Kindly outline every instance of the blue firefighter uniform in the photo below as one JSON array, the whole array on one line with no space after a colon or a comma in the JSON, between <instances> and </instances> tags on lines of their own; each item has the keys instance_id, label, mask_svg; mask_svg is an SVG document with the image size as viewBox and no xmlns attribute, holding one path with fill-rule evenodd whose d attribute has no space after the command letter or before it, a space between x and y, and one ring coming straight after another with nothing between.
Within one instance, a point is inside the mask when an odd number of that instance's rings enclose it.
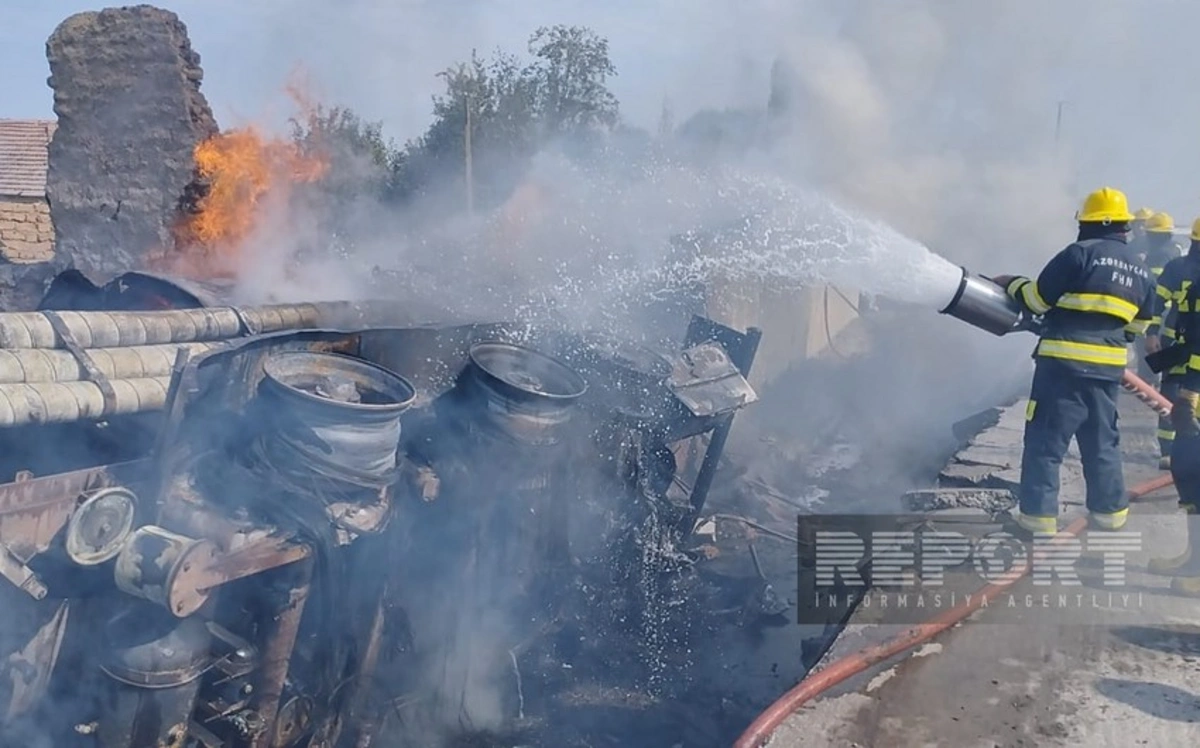
<instances>
[{"instance_id":1,"label":"blue firefighter uniform","mask_svg":"<svg viewBox=\"0 0 1200 748\"><path fill-rule=\"evenodd\" d=\"M1180 506L1185 511L1188 542L1183 553L1174 557L1152 559L1148 565L1150 572L1173 575L1171 587L1177 593L1200 598L1200 553L1195 545L1200 539L1200 530L1196 526L1200 519L1200 423L1196 421L1197 395L1200 391L1200 284L1193 281L1182 294L1174 316L1177 336L1189 356L1181 374L1176 375L1176 388L1173 394L1171 420L1175 433L1171 456L1170 469L1179 497ZM1188 257L1200 253L1200 219L1193 225L1193 239Z\"/></svg>"},{"instance_id":2,"label":"blue firefighter uniform","mask_svg":"<svg viewBox=\"0 0 1200 748\"><path fill-rule=\"evenodd\" d=\"M1186 255L1168 261L1158 275L1155 311L1147 334L1148 338L1159 337L1163 346L1175 345L1182 342L1178 321L1180 310L1188 307L1186 295L1191 285L1200 279L1200 241L1194 239ZM1158 436L1164 468L1169 467L1173 441L1175 437L1174 429L1169 418L1159 417ZM1170 369L1161 376L1160 392L1169 400L1173 400L1178 392L1181 378L1185 371L1185 364Z\"/></svg>"},{"instance_id":3,"label":"blue firefighter uniform","mask_svg":"<svg viewBox=\"0 0 1200 748\"><path fill-rule=\"evenodd\" d=\"M1173 233L1175 228L1173 218L1165 212L1147 211L1148 215L1142 223L1141 239L1130 243L1136 245L1137 252L1155 279L1160 277L1168 263L1182 254L1176 242ZM1145 361L1145 356L1152 351L1146 348L1146 338L1139 338L1136 345L1138 376L1153 386L1161 386L1165 380L1151 370ZM1164 448L1163 456L1169 454L1169 443ZM1159 429L1165 433L1170 429Z\"/></svg>"},{"instance_id":4,"label":"blue firefighter uniform","mask_svg":"<svg viewBox=\"0 0 1200 748\"><path fill-rule=\"evenodd\" d=\"M1200 344L1184 342L1190 355L1183 374L1179 376L1177 389L1172 400L1173 407L1171 420L1177 431L1172 451L1171 471L1182 506L1192 512L1200 511L1200 427L1195 423L1196 405L1195 393L1200 393ZM1185 341L1200 339L1200 286L1193 284L1184 296L1185 307L1181 305L1178 322Z\"/></svg>"},{"instance_id":5,"label":"blue firefighter uniform","mask_svg":"<svg viewBox=\"0 0 1200 748\"><path fill-rule=\"evenodd\" d=\"M1087 489L1086 503L1095 527L1117 530L1124 525L1128 512L1119 442L1117 399L1121 378L1127 363L1129 342L1147 329L1154 311L1155 283L1149 271L1128 246L1129 223L1133 218L1123 193L1107 187L1089 195L1078 218L1080 226L1079 238L1052 258L1037 278L1007 277L1006 292L1032 314L1043 317L1043 328L1035 353L1036 366L1026 417L1020 486L1020 525L1031 532L1056 533L1061 462L1074 436L1079 446Z\"/></svg>"}]
</instances>

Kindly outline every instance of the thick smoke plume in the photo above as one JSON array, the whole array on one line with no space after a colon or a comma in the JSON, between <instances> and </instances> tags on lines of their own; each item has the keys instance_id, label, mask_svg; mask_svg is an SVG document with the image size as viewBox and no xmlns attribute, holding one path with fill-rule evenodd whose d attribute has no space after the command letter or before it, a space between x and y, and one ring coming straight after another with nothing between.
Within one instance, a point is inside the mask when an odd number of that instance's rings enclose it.
<instances>
[{"instance_id":1,"label":"thick smoke plume","mask_svg":"<svg viewBox=\"0 0 1200 748\"><path fill-rule=\"evenodd\" d=\"M1081 193L1101 179L1126 187L1135 202L1177 209L1183 221L1191 194L1179 187L1183 180L1143 158L1131 134L1147 129L1146 90L1163 88L1137 61L1137 49L1169 71L1191 64L1181 49L1138 39L1140 6L1122 2L1101 10L1073 0L1048 7L1016 0L969 8L916 0L895 3L810 1L799 3L706 4L686 11L661 3L611 9L571 2L543 8L536 2L481 4L469 8L357 2L351 14L322 1L262 7L245 33L237 56L273 54L284 47L310 69L317 87L402 138L418 135L428 121L428 95L438 89L437 71L477 49L500 47L520 52L531 27L543 22L585 23L609 38L620 76L612 84L629 122L653 130L666 98L680 123L702 108L763 111L772 92L778 101L768 159L790 178L816 187L981 272L1032 271L1070 236L1072 215ZM208 52L208 87L213 99L242 100L233 86L266 95L280 80L221 75L228 54ZM1183 148L1186 118L1165 116L1153 117L1157 147L1175 138ZM195 9L194 33L202 50L210 11ZM1185 12L1179 3L1159 3L1155 11L1168 17ZM1095 48L1106 48L1105 74L1096 75ZM1109 143L1096 141L1105 132L1123 133ZM1160 36L1180 24L1162 23ZM307 44L319 31L323 44Z\"/></svg>"}]
</instances>

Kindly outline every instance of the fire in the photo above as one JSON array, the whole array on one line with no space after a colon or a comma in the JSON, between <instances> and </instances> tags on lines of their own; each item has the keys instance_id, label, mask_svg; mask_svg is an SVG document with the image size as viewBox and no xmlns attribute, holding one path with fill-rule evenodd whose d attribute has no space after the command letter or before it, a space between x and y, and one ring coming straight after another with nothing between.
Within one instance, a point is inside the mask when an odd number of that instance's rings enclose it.
<instances>
[{"instance_id":1,"label":"fire","mask_svg":"<svg viewBox=\"0 0 1200 748\"><path fill-rule=\"evenodd\" d=\"M161 257L168 270L194 277L230 277L236 274L238 263L269 209L275 206L286 208L291 189L296 185L318 181L328 170L330 161L322 155L306 152L289 140L268 138L253 127L221 133L198 144L194 152L199 197L193 200L174 228L174 252Z\"/></svg>"}]
</instances>

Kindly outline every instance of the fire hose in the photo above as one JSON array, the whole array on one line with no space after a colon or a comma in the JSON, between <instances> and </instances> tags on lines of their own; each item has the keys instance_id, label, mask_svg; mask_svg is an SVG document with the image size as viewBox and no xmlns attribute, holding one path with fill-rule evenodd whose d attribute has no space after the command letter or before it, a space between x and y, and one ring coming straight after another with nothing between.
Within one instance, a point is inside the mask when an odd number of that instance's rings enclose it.
<instances>
[{"instance_id":1,"label":"fire hose","mask_svg":"<svg viewBox=\"0 0 1200 748\"><path fill-rule=\"evenodd\" d=\"M1006 577L983 587L968 597L963 604L945 611L926 622L910 627L885 641L845 656L807 677L760 714L738 739L733 748L760 748L768 742L776 729L792 714L802 706L852 677L879 663L929 641L962 621L982 606L983 600L990 599L1011 587L1029 572L1029 565L1014 568ZM1171 408L1170 402L1134 373L1126 371L1121 385L1160 414L1169 415ZM1139 484L1128 491L1133 501L1172 485L1172 477L1168 474ZM1087 526L1086 518L1078 517L1062 532L1077 537Z\"/></svg>"},{"instance_id":2,"label":"fire hose","mask_svg":"<svg viewBox=\"0 0 1200 748\"><path fill-rule=\"evenodd\" d=\"M1172 409L1172 403L1149 384L1130 370L1126 370L1122 376L1121 386L1132 394L1162 417L1169 417Z\"/></svg>"}]
</instances>

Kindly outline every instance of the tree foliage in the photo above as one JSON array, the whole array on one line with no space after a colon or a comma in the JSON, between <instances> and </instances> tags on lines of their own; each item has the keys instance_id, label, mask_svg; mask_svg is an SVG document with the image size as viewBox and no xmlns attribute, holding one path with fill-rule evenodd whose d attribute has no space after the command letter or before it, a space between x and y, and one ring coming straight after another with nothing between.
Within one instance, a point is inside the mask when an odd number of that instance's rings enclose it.
<instances>
[{"instance_id":1,"label":"tree foliage","mask_svg":"<svg viewBox=\"0 0 1200 748\"><path fill-rule=\"evenodd\" d=\"M550 135L567 134L581 130L616 125L619 115L617 98L607 89L607 80L617 74L610 59L608 41L585 27L540 27L529 39L529 52L536 60L530 67L538 94L536 104L544 131Z\"/></svg>"},{"instance_id":2,"label":"tree foliage","mask_svg":"<svg viewBox=\"0 0 1200 748\"><path fill-rule=\"evenodd\" d=\"M445 82L445 92L433 98L434 121L422 137L405 147L409 169L407 186L419 189L446 179L460 182L464 179L469 141L473 178L478 196L485 201L506 195L530 156L550 140L575 138L613 127L619 122L619 105L606 82L617 73L609 57L608 41L582 26L539 27L530 38L528 48L531 59L524 63L510 53L498 52L486 60L473 53L470 61L450 67L439 75Z\"/></svg>"},{"instance_id":3,"label":"tree foliage","mask_svg":"<svg viewBox=\"0 0 1200 748\"><path fill-rule=\"evenodd\" d=\"M329 172L320 183L326 191L345 197L367 194L385 194L392 189L405 164L406 154L382 134L382 122L367 122L349 109L335 107L329 108L318 105L301 120L294 119L290 122L293 142L304 152L318 154L329 162Z\"/></svg>"},{"instance_id":4,"label":"tree foliage","mask_svg":"<svg viewBox=\"0 0 1200 748\"><path fill-rule=\"evenodd\" d=\"M444 85L443 92L433 97L433 121L423 135L399 148L383 136L381 123L367 122L348 109L319 107L291 125L293 140L304 149L318 149L331 156L331 168L323 188L337 196L370 194L400 200L429 190L464 184L469 142L474 192L482 204L506 197L533 155L550 141L575 140L614 130L620 123L619 103L606 84L617 73L610 59L608 41L583 26L540 27L529 37L527 61L502 50L485 59L473 51L470 60L456 64L438 74Z\"/></svg>"}]
</instances>

